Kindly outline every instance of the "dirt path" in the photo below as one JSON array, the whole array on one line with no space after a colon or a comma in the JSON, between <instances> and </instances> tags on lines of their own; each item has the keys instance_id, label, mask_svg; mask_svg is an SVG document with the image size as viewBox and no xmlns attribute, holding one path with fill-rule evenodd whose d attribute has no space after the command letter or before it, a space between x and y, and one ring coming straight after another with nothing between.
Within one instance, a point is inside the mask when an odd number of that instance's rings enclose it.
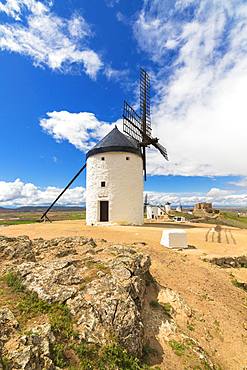
<instances>
[{"instance_id":1,"label":"dirt path","mask_svg":"<svg viewBox=\"0 0 247 370\"><path fill-rule=\"evenodd\" d=\"M247 250L247 230L242 230L226 227L222 227L220 232L212 232L212 225L202 224L185 224L175 225L170 223L146 224L140 227L130 226L111 226L99 227L86 226L84 221L59 221L51 223L43 223L19 225L4 227L0 227L0 234L12 236L27 235L32 238L42 237L46 239L61 236L78 236L80 235L91 236L95 238L104 238L110 241L117 242L123 242L144 241L151 245L159 245L159 243L163 229L168 228L179 228L186 229L188 236L188 244L195 245L197 249L188 251L187 253L201 255L205 253L211 255L236 255L245 254Z\"/></svg>"},{"instance_id":2,"label":"dirt path","mask_svg":"<svg viewBox=\"0 0 247 370\"><path fill-rule=\"evenodd\" d=\"M246 269L222 269L202 261L201 257L208 256L235 256L247 254L247 230L241 230L223 227L219 232L212 231L212 225L180 225L181 229L186 227L189 245L193 245L197 248L178 252L164 248L159 243L163 229L172 226L168 224L150 224L143 227L120 226L102 227L88 227L80 221L62 221L53 223L22 225L5 227L0 229L0 234L9 236L26 235L32 238L42 237L46 239L61 236L77 236L82 235L92 237L96 239L102 238L117 243L144 242L148 245L138 247L149 253L152 259L152 274L162 286L168 287L177 292L183 297L192 310L193 314L189 322L179 322L179 331L196 339L207 353L214 363L219 364L223 370L242 370L247 369L247 293L232 284L233 275L246 277ZM165 349L163 369L170 370L194 369L190 365L190 358L176 356L168 344Z\"/></svg>"}]
</instances>

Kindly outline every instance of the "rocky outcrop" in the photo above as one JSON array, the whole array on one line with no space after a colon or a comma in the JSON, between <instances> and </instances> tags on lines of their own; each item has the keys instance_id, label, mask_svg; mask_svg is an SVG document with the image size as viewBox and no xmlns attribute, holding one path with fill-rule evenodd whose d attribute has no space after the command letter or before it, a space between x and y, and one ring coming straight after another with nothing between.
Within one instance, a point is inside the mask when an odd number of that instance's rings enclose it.
<instances>
[{"instance_id":1,"label":"rocky outcrop","mask_svg":"<svg viewBox=\"0 0 247 370\"><path fill-rule=\"evenodd\" d=\"M4 236L0 236L0 258L2 259L9 260L13 260L15 264L18 263L25 261L35 261L35 254L33 249L31 240L26 236L21 236L17 238L6 237Z\"/></svg>"},{"instance_id":2,"label":"rocky outcrop","mask_svg":"<svg viewBox=\"0 0 247 370\"><path fill-rule=\"evenodd\" d=\"M109 335L115 336L123 347L127 348L130 353L140 355L142 351L143 326L142 322L141 313L145 289L145 275L149 269L150 265L150 261L149 257L126 250L123 254L108 262L109 273L104 269L98 272L98 278L90 283L73 298L66 301L72 313L76 320L81 338L90 342L96 342L105 343L109 339Z\"/></svg>"},{"instance_id":3,"label":"rocky outcrop","mask_svg":"<svg viewBox=\"0 0 247 370\"><path fill-rule=\"evenodd\" d=\"M76 265L76 260L60 260L56 261L52 261L41 263L35 263L31 262L22 264L16 267L14 270L21 278L22 283L27 290L36 293L41 300L44 300L50 303L57 302L63 303L64 302L76 294L79 288L79 284L83 282L83 277L79 275Z\"/></svg>"},{"instance_id":4,"label":"rocky outcrop","mask_svg":"<svg viewBox=\"0 0 247 370\"><path fill-rule=\"evenodd\" d=\"M28 237L10 238L1 237L1 243L0 253L8 262L7 267L12 273L16 274L27 292L33 292L37 294L38 298L51 304L55 303L66 304L70 311L75 329L78 334L79 340L102 345L107 343L111 339L116 340L132 354L140 356L142 352L143 342L143 332L142 311L146 285L146 277L151 263L149 257L137 251L132 247L121 245L112 245L103 240L96 241L82 237L72 238L58 238L50 240L36 239L32 242ZM15 369L53 369L53 364L49 352L49 346L54 339L48 322L42 326L33 328L30 334L19 337L14 341L8 342L3 347ZM35 367L28 365L37 363L41 363ZM11 320L11 312L7 313ZM8 330L12 330L10 325Z\"/></svg>"},{"instance_id":5,"label":"rocky outcrop","mask_svg":"<svg viewBox=\"0 0 247 370\"><path fill-rule=\"evenodd\" d=\"M51 358L51 350L50 352L51 345L56 340L52 332L50 324L47 323L33 327L28 334L14 337L8 342L4 348L4 354L8 361L10 369L32 370L30 369L41 370L52 370L56 368Z\"/></svg>"},{"instance_id":6,"label":"rocky outcrop","mask_svg":"<svg viewBox=\"0 0 247 370\"><path fill-rule=\"evenodd\" d=\"M245 256L229 257L217 257L210 259L205 259L205 261L207 261L220 267L227 268L247 268L247 256L243 255Z\"/></svg>"},{"instance_id":7,"label":"rocky outcrop","mask_svg":"<svg viewBox=\"0 0 247 370\"><path fill-rule=\"evenodd\" d=\"M2 343L8 340L11 335L18 327L18 323L14 315L11 311L11 310L5 307L6 308L0 308L0 342Z\"/></svg>"}]
</instances>

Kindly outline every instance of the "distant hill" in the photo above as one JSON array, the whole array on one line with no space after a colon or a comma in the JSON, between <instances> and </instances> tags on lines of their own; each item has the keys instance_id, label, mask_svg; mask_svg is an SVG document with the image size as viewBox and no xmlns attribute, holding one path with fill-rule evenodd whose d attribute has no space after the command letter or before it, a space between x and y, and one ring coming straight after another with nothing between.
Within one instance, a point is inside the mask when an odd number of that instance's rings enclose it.
<instances>
[{"instance_id":1,"label":"distant hill","mask_svg":"<svg viewBox=\"0 0 247 370\"><path fill-rule=\"evenodd\" d=\"M11 208L0 207L0 213L17 212L43 212L49 207L47 206L21 206L23 207ZM54 206L52 209L53 213L55 211L77 211L81 211L85 209L85 205L84 205L80 207L74 206Z\"/></svg>"}]
</instances>

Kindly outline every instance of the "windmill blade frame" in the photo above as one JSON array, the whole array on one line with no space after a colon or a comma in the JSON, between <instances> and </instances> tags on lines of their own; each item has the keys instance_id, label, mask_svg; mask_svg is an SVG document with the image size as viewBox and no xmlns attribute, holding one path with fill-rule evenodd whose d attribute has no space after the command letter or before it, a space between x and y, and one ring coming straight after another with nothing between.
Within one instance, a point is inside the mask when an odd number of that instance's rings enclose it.
<instances>
[{"instance_id":1,"label":"windmill blade frame","mask_svg":"<svg viewBox=\"0 0 247 370\"><path fill-rule=\"evenodd\" d=\"M167 151L165 147L161 144L157 142L158 143L152 142L151 146L152 144L156 149L160 150L159 151L166 160L169 161Z\"/></svg>"},{"instance_id":2,"label":"windmill blade frame","mask_svg":"<svg viewBox=\"0 0 247 370\"><path fill-rule=\"evenodd\" d=\"M151 124L151 114L150 93L150 79L148 74L142 67L140 70L140 114L142 122L142 128L144 132L150 136L152 131Z\"/></svg>"},{"instance_id":3,"label":"windmill blade frame","mask_svg":"<svg viewBox=\"0 0 247 370\"><path fill-rule=\"evenodd\" d=\"M149 136L146 134L137 126L130 120L125 116L123 116L124 119L134 126L134 128L140 132L140 134L144 135L145 139L145 143L139 141L139 144L146 147L150 145L152 145L157 149L160 151L160 152L165 158L168 162L168 156L166 148L161 144L158 142L158 138L154 138L151 136Z\"/></svg>"},{"instance_id":4,"label":"windmill blade frame","mask_svg":"<svg viewBox=\"0 0 247 370\"><path fill-rule=\"evenodd\" d=\"M124 101L123 122L123 131L128 135L136 140L136 141L141 142L142 140L142 132L141 130L142 126L142 122L141 118L129 104L125 101Z\"/></svg>"},{"instance_id":5,"label":"windmill blade frame","mask_svg":"<svg viewBox=\"0 0 247 370\"><path fill-rule=\"evenodd\" d=\"M143 168L144 176L145 181L146 179L146 149L149 145L153 145L161 154L168 162L168 156L166 148L158 142L158 138L153 138L151 135L152 130L151 125L151 119L150 96L150 78L147 72L142 68L140 70L140 115L124 100L123 121L123 132L137 141L140 145L142 149Z\"/></svg>"}]
</instances>

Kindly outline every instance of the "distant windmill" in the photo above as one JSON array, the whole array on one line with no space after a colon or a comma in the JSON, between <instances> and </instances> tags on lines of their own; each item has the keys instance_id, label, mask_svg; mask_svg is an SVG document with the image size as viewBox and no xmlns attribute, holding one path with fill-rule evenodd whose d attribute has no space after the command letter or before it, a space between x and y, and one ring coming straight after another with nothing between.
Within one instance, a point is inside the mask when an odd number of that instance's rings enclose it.
<instances>
[{"instance_id":1,"label":"distant windmill","mask_svg":"<svg viewBox=\"0 0 247 370\"><path fill-rule=\"evenodd\" d=\"M141 68L140 73L140 116L135 111L126 101L124 102L123 123L123 131L128 135L137 141L140 145L142 149L143 164L144 176L146 182L146 147L152 145L159 150L163 157L168 160L167 150L159 143L158 144L159 139L151 137L151 133L152 129L151 126L150 103L150 80L149 76L145 70Z\"/></svg>"},{"instance_id":2,"label":"distant windmill","mask_svg":"<svg viewBox=\"0 0 247 370\"><path fill-rule=\"evenodd\" d=\"M116 127L110 132L86 154L87 163L83 166L43 214L41 220L49 220L47 214L66 191L83 171L87 168L86 185L87 194L86 198L86 223L89 225L95 225L102 222L132 224L143 224L143 172L146 181L146 147L153 145L168 160L166 149L158 142L158 138L152 138L151 133L150 100L150 80L147 72L141 69L140 74L140 114L139 116L125 100L124 104L123 121L123 128L124 134ZM147 197L144 202L147 203Z\"/></svg>"},{"instance_id":3,"label":"distant windmill","mask_svg":"<svg viewBox=\"0 0 247 370\"><path fill-rule=\"evenodd\" d=\"M147 210L147 206L149 205L148 199L148 195L146 192L144 200L144 214L145 214Z\"/></svg>"}]
</instances>

